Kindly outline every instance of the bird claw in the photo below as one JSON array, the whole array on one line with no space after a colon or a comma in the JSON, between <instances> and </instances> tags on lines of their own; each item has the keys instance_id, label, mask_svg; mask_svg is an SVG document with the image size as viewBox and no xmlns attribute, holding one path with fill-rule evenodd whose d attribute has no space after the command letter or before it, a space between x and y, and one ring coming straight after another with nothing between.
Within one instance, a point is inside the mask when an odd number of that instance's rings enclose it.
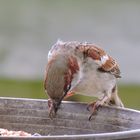
<instances>
[{"instance_id":1,"label":"bird claw","mask_svg":"<svg viewBox=\"0 0 140 140\"><path fill-rule=\"evenodd\" d=\"M99 108L103 106L102 105L100 101L98 101L94 102L89 104L88 103L87 110L90 111L90 107L92 107L92 114L89 116L88 120L90 121L91 120L93 115L95 115Z\"/></svg>"},{"instance_id":2,"label":"bird claw","mask_svg":"<svg viewBox=\"0 0 140 140\"><path fill-rule=\"evenodd\" d=\"M94 102L89 104L88 104L86 109L89 111L90 111L90 107L92 107L93 108L96 102Z\"/></svg>"}]
</instances>

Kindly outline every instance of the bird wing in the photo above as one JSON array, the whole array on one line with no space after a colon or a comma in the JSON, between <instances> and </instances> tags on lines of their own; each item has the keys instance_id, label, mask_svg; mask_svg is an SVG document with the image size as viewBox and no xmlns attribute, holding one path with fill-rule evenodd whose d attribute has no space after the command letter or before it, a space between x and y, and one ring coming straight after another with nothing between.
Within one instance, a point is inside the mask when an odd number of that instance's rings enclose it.
<instances>
[{"instance_id":1,"label":"bird wing","mask_svg":"<svg viewBox=\"0 0 140 140\"><path fill-rule=\"evenodd\" d=\"M116 61L117 60L114 60L111 56L107 55L105 51L104 50L100 48L95 45L89 44L91 45L86 45L84 48L84 52L88 58L89 57L92 58L97 65L99 65L99 70L103 72L108 72L112 74L117 78L118 78L122 77L120 75L120 70L118 65Z\"/></svg>"},{"instance_id":2,"label":"bird wing","mask_svg":"<svg viewBox=\"0 0 140 140\"><path fill-rule=\"evenodd\" d=\"M108 58L105 63L102 64L99 68L100 71L108 72L112 74L117 78L121 78L120 74L120 70L118 65L116 61L110 56L108 56Z\"/></svg>"}]
</instances>

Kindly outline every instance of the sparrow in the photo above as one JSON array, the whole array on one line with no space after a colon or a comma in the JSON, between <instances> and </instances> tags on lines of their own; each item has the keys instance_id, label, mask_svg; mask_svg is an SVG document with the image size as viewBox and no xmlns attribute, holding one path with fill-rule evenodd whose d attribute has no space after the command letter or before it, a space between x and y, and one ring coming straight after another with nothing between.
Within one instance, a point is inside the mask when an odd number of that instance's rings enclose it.
<instances>
[{"instance_id":1,"label":"sparrow","mask_svg":"<svg viewBox=\"0 0 140 140\"><path fill-rule=\"evenodd\" d=\"M121 77L119 67L116 61L110 56L102 49L96 45L89 43L83 42L85 43L77 42L78 41L64 42L59 40L55 45L54 44L48 54L48 62L47 64L44 85L45 90L49 97L48 103L49 109L49 114L50 118L54 118L63 99L76 93L84 95L98 98L98 100L93 102L88 105L87 109L91 108L91 114L88 119L90 120L99 107L105 104L110 105L114 105L119 107L123 107L123 104L118 95L117 90L117 79Z\"/></svg>"},{"instance_id":2,"label":"sparrow","mask_svg":"<svg viewBox=\"0 0 140 140\"><path fill-rule=\"evenodd\" d=\"M79 65L76 56L74 55L72 47L70 47L61 41L57 41L57 42L48 53L48 61L46 69L44 84L44 88L50 99L48 100L49 114L50 118L52 119L54 118L63 98L66 96L71 86L71 83L74 78L78 72L79 70Z\"/></svg>"},{"instance_id":3,"label":"sparrow","mask_svg":"<svg viewBox=\"0 0 140 140\"><path fill-rule=\"evenodd\" d=\"M89 110L90 107L92 107L92 113L89 118L90 121L92 117L96 111L101 106L105 104L110 105L114 105L118 107L124 107L124 106L121 100L118 95L117 88L117 79L122 77L120 75L120 70L118 65L115 59L114 59L110 56L102 49L96 45L89 43L83 43L77 48L80 52L84 54L84 57L80 66L80 74L79 78L77 82L74 86L72 86L69 92L69 94L79 93L80 94L88 96L93 96L98 98L98 100L88 105L87 109Z\"/></svg>"}]
</instances>

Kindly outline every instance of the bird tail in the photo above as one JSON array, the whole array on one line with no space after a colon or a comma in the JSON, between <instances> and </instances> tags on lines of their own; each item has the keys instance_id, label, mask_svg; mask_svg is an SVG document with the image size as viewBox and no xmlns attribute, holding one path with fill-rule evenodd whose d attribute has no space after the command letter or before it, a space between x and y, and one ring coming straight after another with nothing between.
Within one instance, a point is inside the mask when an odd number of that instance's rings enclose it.
<instances>
[{"instance_id":1,"label":"bird tail","mask_svg":"<svg viewBox=\"0 0 140 140\"><path fill-rule=\"evenodd\" d=\"M116 85L112 92L110 103L110 104L120 107L124 107L124 106L119 96L118 95L118 90Z\"/></svg>"}]
</instances>

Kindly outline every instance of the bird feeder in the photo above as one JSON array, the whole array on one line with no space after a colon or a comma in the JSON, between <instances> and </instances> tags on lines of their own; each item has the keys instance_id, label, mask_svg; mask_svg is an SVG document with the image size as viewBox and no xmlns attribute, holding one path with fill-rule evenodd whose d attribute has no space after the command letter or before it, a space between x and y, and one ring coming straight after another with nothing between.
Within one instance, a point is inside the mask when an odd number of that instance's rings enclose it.
<instances>
[{"instance_id":1,"label":"bird feeder","mask_svg":"<svg viewBox=\"0 0 140 140\"><path fill-rule=\"evenodd\" d=\"M98 110L97 114L93 116L90 122L88 119L90 112L86 110L86 103L68 102L62 102L60 109L59 109L55 118L51 120L48 116L48 107L47 100L28 99L10 98L0 97L0 128L2 128L10 130L17 131L21 130L32 134L32 136L23 137L15 136L10 137L4 136L0 136L0 139L7 140L116 140L114 139L121 140L140 140L140 112L135 110L129 109L124 109L104 106ZM37 135L33 135L36 133Z\"/></svg>"}]
</instances>

